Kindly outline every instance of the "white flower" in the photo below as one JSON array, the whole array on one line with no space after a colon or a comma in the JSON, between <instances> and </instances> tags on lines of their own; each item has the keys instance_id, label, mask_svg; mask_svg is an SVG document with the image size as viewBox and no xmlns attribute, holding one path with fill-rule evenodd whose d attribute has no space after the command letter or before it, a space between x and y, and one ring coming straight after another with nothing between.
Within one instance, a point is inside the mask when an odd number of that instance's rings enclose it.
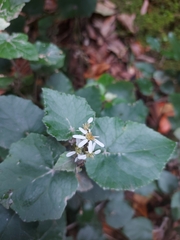
<instances>
[{"instance_id":1,"label":"white flower","mask_svg":"<svg viewBox=\"0 0 180 240\"><path fill-rule=\"evenodd\" d=\"M79 144L78 145L79 148L83 147L86 143L88 143L88 147L90 143L92 147L92 142L94 142L100 146L100 147L104 147L104 144L95 138L97 138L100 136L93 136L90 129L89 130L90 124L91 123L93 122L93 118L92 117L88 119L87 123L84 124L82 129L80 126L79 129L84 135L73 135L73 139L74 138L81 140Z\"/></svg>"},{"instance_id":2,"label":"white flower","mask_svg":"<svg viewBox=\"0 0 180 240\"><path fill-rule=\"evenodd\" d=\"M83 128L81 127L79 127L80 132L81 130L82 135L73 135L73 139L74 137L76 139L76 143L75 150L67 153L66 156L69 157L70 157L76 154L78 156L75 158L75 162L79 160L84 160L88 157L94 157L94 155L98 154L102 151L100 150L95 150L95 148L96 144L100 146L100 147L104 147L104 144L98 140L97 141L98 136L93 136L91 132L90 125L93 121L93 119L92 117L88 119L87 123L83 124ZM87 145L87 146L84 145L88 144Z\"/></svg>"},{"instance_id":3,"label":"white flower","mask_svg":"<svg viewBox=\"0 0 180 240\"><path fill-rule=\"evenodd\" d=\"M77 157L75 158L75 162L79 160L85 160L86 158L86 154L83 154L82 149L78 147L78 145L80 142L80 140L78 139L76 139L76 144L75 151L71 151L66 154L66 157L70 157L76 154L77 154Z\"/></svg>"},{"instance_id":4,"label":"white flower","mask_svg":"<svg viewBox=\"0 0 180 240\"><path fill-rule=\"evenodd\" d=\"M88 130L84 130L84 129L80 127L79 130L85 135L73 135L73 138L80 139L82 140L78 145L79 148L83 147L86 143L94 142L101 147L104 147L104 144L95 138L97 138L100 136L93 136L90 129Z\"/></svg>"},{"instance_id":5,"label":"white flower","mask_svg":"<svg viewBox=\"0 0 180 240\"><path fill-rule=\"evenodd\" d=\"M102 150L98 150L94 151L96 145L95 141L94 143L91 142L93 141L89 142L88 147L87 157L94 157L94 155L96 155L100 153L101 151Z\"/></svg>"},{"instance_id":6,"label":"white flower","mask_svg":"<svg viewBox=\"0 0 180 240\"><path fill-rule=\"evenodd\" d=\"M72 152L68 152L66 155L66 157L70 157L76 154L77 154L77 158L76 156L75 161L76 162L79 160L85 160L86 158L86 154L80 154L75 151L70 151Z\"/></svg>"}]
</instances>

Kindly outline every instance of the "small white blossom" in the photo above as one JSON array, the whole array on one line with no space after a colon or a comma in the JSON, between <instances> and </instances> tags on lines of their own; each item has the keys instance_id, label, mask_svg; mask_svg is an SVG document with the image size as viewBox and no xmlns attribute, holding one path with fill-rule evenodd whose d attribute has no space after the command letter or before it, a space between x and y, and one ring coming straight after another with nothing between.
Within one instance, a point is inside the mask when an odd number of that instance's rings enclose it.
<instances>
[{"instance_id":1,"label":"small white blossom","mask_svg":"<svg viewBox=\"0 0 180 240\"><path fill-rule=\"evenodd\" d=\"M66 155L66 157L70 157L76 154L77 154L77 158L76 156L75 161L76 162L79 160L85 160L86 158L86 154L80 154L75 151L70 151L72 152L68 152Z\"/></svg>"},{"instance_id":2,"label":"small white blossom","mask_svg":"<svg viewBox=\"0 0 180 240\"><path fill-rule=\"evenodd\" d=\"M75 151L71 151L66 154L66 157L70 157L76 154L77 154L77 157L75 158L75 162L79 160L85 160L86 158L86 154L83 154L82 149L78 147L79 142L80 142L78 138L76 141L76 144Z\"/></svg>"},{"instance_id":3,"label":"small white blossom","mask_svg":"<svg viewBox=\"0 0 180 240\"><path fill-rule=\"evenodd\" d=\"M76 145L75 150L67 153L66 156L69 157L70 157L76 154L78 156L75 158L75 162L79 160L84 160L88 157L94 157L94 155L98 154L102 151L100 150L95 150L95 148L96 144L100 146L100 147L104 147L104 144L97 139L100 136L93 136L90 128L90 124L93 122L93 118L91 117L90 117L87 122L88 123L83 124L83 127L79 127L79 131L83 134L81 135L73 135L73 139L74 137L76 140ZM87 144L87 148L85 145ZM88 150L87 152L86 149ZM85 149L84 147L85 146Z\"/></svg>"},{"instance_id":4,"label":"small white blossom","mask_svg":"<svg viewBox=\"0 0 180 240\"><path fill-rule=\"evenodd\" d=\"M97 138L100 136L93 136L90 129L89 130L85 130L81 128L78 129L85 135L73 135L73 138L79 139L83 140L78 144L78 148L79 146L80 148L84 146L87 143L94 142L101 147L104 147L104 144L95 138Z\"/></svg>"},{"instance_id":5,"label":"small white blossom","mask_svg":"<svg viewBox=\"0 0 180 240\"><path fill-rule=\"evenodd\" d=\"M91 141L88 146L87 158L88 157L94 157L94 155L96 155L100 153L102 151L100 150L101 149L94 151L96 144L97 143L92 143L92 141Z\"/></svg>"}]
</instances>

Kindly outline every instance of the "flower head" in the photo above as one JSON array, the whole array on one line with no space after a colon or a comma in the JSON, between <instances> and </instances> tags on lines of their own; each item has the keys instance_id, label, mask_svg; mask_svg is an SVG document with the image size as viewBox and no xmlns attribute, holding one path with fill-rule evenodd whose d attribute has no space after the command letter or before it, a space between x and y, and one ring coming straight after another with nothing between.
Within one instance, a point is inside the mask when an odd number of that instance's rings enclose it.
<instances>
[{"instance_id":1,"label":"flower head","mask_svg":"<svg viewBox=\"0 0 180 240\"><path fill-rule=\"evenodd\" d=\"M93 119L92 117L88 119L88 120L84 125L83 123L83 127L79 127L79 131L83 134L76 135L72 135L74 136L72 137L76 139L76 145L74 151L69 152L65 155L68 157L70 157L76 154L78 156L75 158L75 162L79 160L86 160L87 157L94 157L94 155L98 154L102 151L100 150L95 150L95 148L96 144L100 146L100 147L104 147L104 144L98 140L99 136L93 136L92 132L91 131L90 126L93 121Z\"/></svg>"},{"instance_id":2,"label":"flower head","mask_svg":"<svg viewBox=\"0 0 180 240\"><path fill-rule=\"evenodd\" d=\"M87 157L94 157L94 155L96 155L100 153L102 151L100 149L96 150L95 149L96 143L94 143L90 142L88 146L88 152L85 153L87 153Z\"/></svg>"},{"instance_id":3,"label":"flower head","mask_svg":"<svg viewBox=\"0 0 180 240\"><path fill-rule=\"evenodd\" d=\"M89 130L89 126L88 124L92 123L93 119L94 118L89 118L86 124L83 125L83 128L79 127L79 129L83 135L73 135L73 138L79 139L83 140L78 144L78 147L83 147L87 142L89 145L90 141L92 145L92 142L94 142L101 147L104 147L104 144L98 140L96 139L100 137L98 136L93 136L91 130L90 128Z\"/></svg>"},{"instance_id":4,"label":"flower head","mask_svg":"<svg viewBox=\"0 0 180 240\"><path fill-rule=\"evenodd\" d=\"M79 142L79 140L76 140L76 146L74 151L71 151L66 154L66 157L70 157L76 154L78 156L75 158L75 162L79 160L85 160L86 158L86 154L83 153L82 149L77 146Z\"/></svg>"}]
</instances>

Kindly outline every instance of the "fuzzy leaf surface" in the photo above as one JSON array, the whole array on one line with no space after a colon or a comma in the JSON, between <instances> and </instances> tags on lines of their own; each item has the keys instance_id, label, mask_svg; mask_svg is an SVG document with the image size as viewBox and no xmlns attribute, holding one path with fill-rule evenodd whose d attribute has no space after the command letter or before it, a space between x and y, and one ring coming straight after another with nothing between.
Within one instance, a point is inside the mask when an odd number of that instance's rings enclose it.
<instances>
[{"instance_id":1,"label":"fuzzy leaf surface","mask_svg":"<svg viewBox=\"0 0 180 240\"><path fill-rule=\"evenodd\" d=\"M35 44L35 46L37 50L39 57L39 59L36 65L43 65L48 67L52 66L56 68L61 68L63 66L64 62L65 55L63 53L57 46L51 43L45 43L38 41Z\"/></svg>"},{"instance_id":2,"label":"fuzzy leaf surface","mask_svg":"<svg viewBox=\"0 0 180 240\"><path fill-rule=\"evenodd\" d=\"M45 131L44 125L43 125L42 121L43 115L43 111L35 105L29 100L26 100L13 95L9 95L7 96L0 96L0 146L6 149L8 149L12 143L13 143L19 140L23 137L25 137L28 133L32 132L41 133Z\"/></svg>"},{"instance_id":3,"label":"fuzzy leaf surface","mask_svg":"<svg viewBox=\"0 0 180 240\"><path fill-rule=\"evenodd\" d=\"M28 43L28 39L27 35L20 33L14 33L11 35L10 35L6 33L0 33L0 58L11 59L17 58L21 58L21 57L28 60L34 61L38 60L38 56L37 51L34 45L29 42Z\"/></svg>"},{"instance_id":4,"label":"fuzzy leaf surface","mask_svg":"<svg viewBox=\"0 0 180 240\"><path fill-rule=\"evenodd\" d=\"M93 86L89 87L88 87L80 89L77 92L76 90L76 95L81 96L79 97L84 97L87 101L88 103L91 107L96 113L98 115L100 115L100 111L102 106L101 98L99 89L97 87Z\"/></svg>"},{"instance_id":5,"label":"fuzzy leaf surface","mask_svg":"<svg viewBox=\"0 0 180 240\"><path fill-rule=\"evenodd\" d=\"M13 204L11 206L20 216L25 221L34 221L38 220L41 221L51 219L56 219L60 218L64 210L67 201L75 192L77 188L77 181L73 172L63 172L54 170L54 166L60 154L64 151L64 147L54 139L37 134L31 133L27 137L12 145L10 149L10 153L8 156L0 166L0 196L9 191L13 192L12 197Z\"/></svg>"},{"instance_id":6,"label":"fuzzy leaf surface","mask_svg":"<svg viewBox=\"0 0 180 240\"><path fill-rule=\"evenodd\" d=\"M67 152L63 152L65 153L61 154L59 158L54 167L54 169L63 171L67 171L67 172L71 171L75 171L75 168L76 166L73 160L71 159L73 158L67 157L66 156Z\"/></svg>"},{"instance_id":7,"label":"fuzzy leaf surface","mask_svg":"<svg viewBox=\"0 0 180 240\"><path fill-rule=\"evenodd\" d=\"M0 228L0 239L3 240L7 240L12 239L17 240L15 239L21 240L25 240L23 239L30 240L34 239L35 231L33 227L34 227L32 223L27 223L23 222L15 212L10 209L8 210L4 208L4 207L0 205L0 217L1 221Z\"/></svg>"},{"instance_id":8,"label":"fuzzy leaf surface","mask_svg":"<svg viewBox=\"0 0 180 240\"><path fill-rule=\"evenodd\" d=\"M103 188L120 190L127 189L134 189L147 184L155 179L159 178L160 173L171 156L176 146L176 143L164 137L163 136L142 124L129 121L125 123L117 118L104 117L96 120L95 125L92 131L94 136L99 136L99 138L105 145L105 151L101 154L95 155L94 159L92 158L88 158L86 164L86 169L89 176L91 178Z\"/></svg>"},{"instance_id":9,"label":"fuzzy leaf surface","mask_svg":"<svg viewBox=\"0 0 180 240\"><path fill-rule=\"evenodd\" d=\"M72 136L79 127L82 127L83 124L87 122L87 121L90 117L94 117L95 113L93 111L87 103L84 98L79 97L72 95L65 94L60 92L48 89L43 89L43 93L45 108L45 116L43 120L47 128L47 132L54 137L59 141L67 140L71 138L72 138Z\"/></svg>"}]
</instances>

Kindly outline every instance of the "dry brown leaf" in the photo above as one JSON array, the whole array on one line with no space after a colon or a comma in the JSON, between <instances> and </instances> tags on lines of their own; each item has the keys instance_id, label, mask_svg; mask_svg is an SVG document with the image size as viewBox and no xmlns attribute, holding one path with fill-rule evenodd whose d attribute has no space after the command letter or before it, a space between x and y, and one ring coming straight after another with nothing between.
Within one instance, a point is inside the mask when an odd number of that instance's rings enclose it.
<instances>
[{"instance_id":1,"label":"dry brown leaf","mask_svg":"<svg viewBox=\"0 0 180 240\"><path fill-rule=\"evenodd\" d=\"M168 116L169 117L173 117L175 114L173 105L171 103L159 102L160 103L156 103L157 108L157 112L159 116L163 114L164 115Z\"/></svg>"},{"instance_id":2,"label":"dry brown leaf","mask_svg":"<svg viewBox=\"0 0 180 240\"><path fill-rule=\"evenodd\" d=\"M127 49L123 43L119 40L118 39L114 39L114 40L109 42L108 45L108 50L112 52L119 58L123 58L125 55L127 51Z\"/></svg>"},{"instance_id":3,"label":"dry brown leaf","mask_svg":"<svg viewBox=\"0 0 180 240\"><path fill-rule=\"evenodd\" d=\"M102 63L100 64L96 64L90 67L87 72L84 73L84 77L85 79L90 78L98 79L100 76L108 70L109 70L110 66L110 65L106 63Z\"/></svg>"},{"instance_id":4,"label":"dry brown leaf","mask_svg":"<svg viewBox=\"0 0 180 240\"><path fill-rule=\"evenodd\" d=\"M136 15L134 14L131 15L127 14L120 14L117 16L117 20L125 26L131 33L135 33L136 31L134 24L134 19L135 21Z\"/></svg>"},{"instance_id":5,"label":"dry brown leaf","mask_svg":"<svg viewBox=\"0 0 180 240\"><path fill-rule=\"evenodd\" d=\"M162 101L160 102L154 102L152 106L151 106L149 110L150 110L151 117L149 120L150 125L155 128L158 128L158 131L163 134L164 134L168 133L171 129L171 125L169 120L168 117L171 117L175 115L173 107L171 103L167 103Z\"/></svg>"},{"instance_id":6,"label":"dry brown leaf","mask_svg":"<svg viewBox=\"0 0 180 240\"><path fill-rule=\"evenodd\" d=\"M20 77L31 75L33 73L31 67L30 68L30 63L28 61L21 58L19 59L14 60L14 64L11 69L11 74L9 75L14 76L17 72L18 74L18 75L22 76Z\"/></svg>"},{"instance_id":7,"label":"dry brown leaf","mask_svg":"<svg viewBox=\"0 0 180 240\"><path fill-rule=\"evenodd\" d=\"M140 42L134 42L130 44L130 47L134 55L137 57L141 55L145 52L145 49Z\"/></svg>"},{"instance_id":8,"label":"dry brown leaf","mask_svg":"<svg viewBox=\"0 0 180 240\"><path fill-rule=\"evenodd\" d=\"M158 132L159 132L163 134L167 134L171 129L171 124L167 116L165 115L163 115L160 119L159 123Z\"/></svg>"},{"instance_id":9,"label":"dry brown leaf","mask_svg":"<svg viewBox=\"0 0 180 240\"><path fill-rule=\"evenodd\" d=\"M115 9L114 5L111 4L111 1L109 5L109 1L106 1L102 3L100 2L98 2L96 6L95 12L101 14L103 16L110 16L115 14Z\"/></svg>"},{"instance_id":10,"label":"dry brown leaf","mask_svg":"<svg viewBox=\"0 0 180 240\"><path fill-rule=\"evenodd\" d=\"M155 59L149 56L145 55L141 55L137 57L137 60L144 61L150 63L155 63Z\"/></svg>"},{"instance_id":11,"label":"dry brown leaf","mask_svg":"<svg viewBox=\"0 0 180 240\"><path fill-rule=\"evenodd\" d=\"M148 198L144 196L140 195L136 193L133 196L133 207L137 212L139 214L142 216L147 217L148 215L147 205L150 200L150 197Z\"/></svg>"},{"instance_id":12,"label":"dry brown leaf","mask_svg":"<svg viewBox=\"0 0 180 240\"><path fill-rule=\"evenodd\" d=\"M2 94L6 93L6 90L2 89L0 89L0 95L4 95Z\"/></svg>"},{"instance_id":13,"label":"dry brown leaf","mask_svg":"<svg viewBox=\"0 0 180 240\"><path fill-rule=\"evenodd\" d=\"M145 15L147 12L149 4L149 0L144 0L143 4L140 11L141 15Z\"/></svg>"},{"instance_id":14,"label":"dry brown leaf","mask_svg":"<svg viewBox=\"0 0 180 240\"><path fill-rule=\"evenodd\" d=\"M153 240L164 240L165 234L168 230L170 227L170 222L169 218L165 217L160 227L156 229L153 230Z\"/></svg>"},{"instance_id":15,"label":"dry brown leaf","mask_svg":"<svg viewBox=\"0 0 180 240\"><path fill-rule=\"evenodd\" d=\"M107 37L112 33L114 32L116 27L115 22L115 16L110 16L112 17L106 18L107 19L103 22L102 29L101 27L100 31L102 35L102 36L106 38Z\"/></svg>"},{"instance_id":16,"label":"dry brown leaf","mask_svg":"<svg viewBox=\"0 0 180 240\"><path fill-rule=\"evenodd\" d=\"M97 34L94 29L89 23L86 27L87 32L89 37L94 40L98 39L97 38Z\"/></svg>"}]
</instances>

